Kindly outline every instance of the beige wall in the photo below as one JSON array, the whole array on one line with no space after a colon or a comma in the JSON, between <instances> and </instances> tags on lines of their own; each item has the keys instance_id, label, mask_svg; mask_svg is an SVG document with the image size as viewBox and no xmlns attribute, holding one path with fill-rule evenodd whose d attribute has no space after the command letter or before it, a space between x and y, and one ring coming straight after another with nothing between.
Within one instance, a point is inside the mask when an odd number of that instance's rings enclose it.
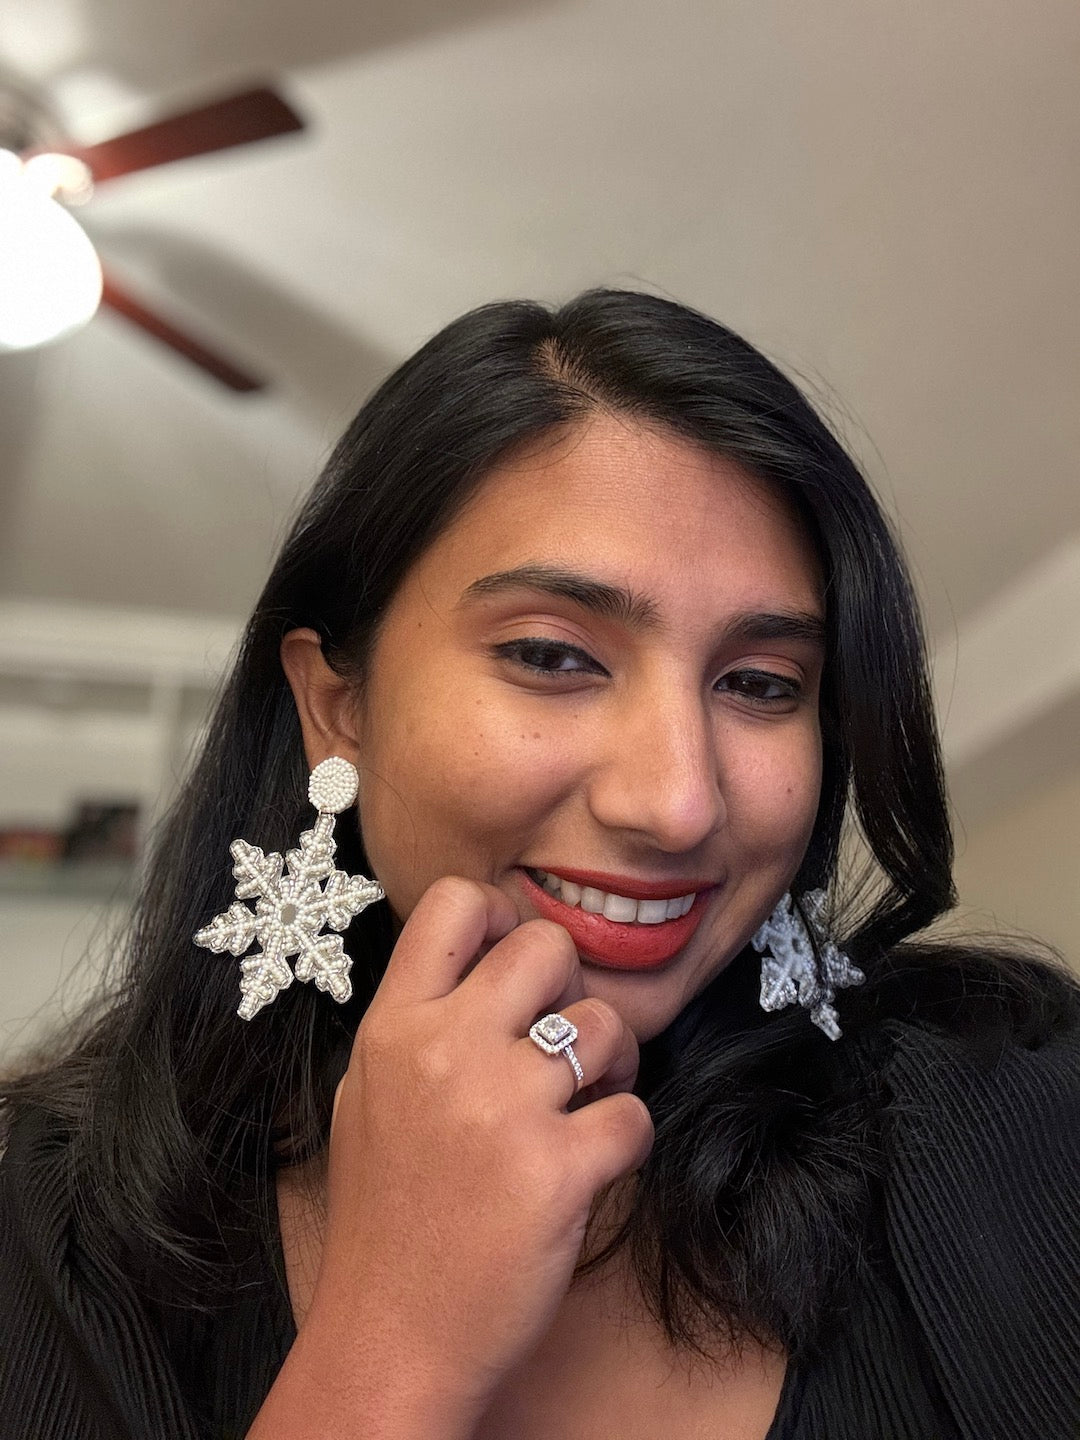
<instances>
[{"instance_id":1,"label":"beige wall","mask_svg":"<svg viewBox=\"0 0 1080 1440\"><path fill-rule=\"evenodd\" d=\"M966 834L958 830L956 880L964 907L961 918L973 926L1019 930L1049 941L1080 973L1080 764L1051 784L1029 793L1016 805L998 813Z\"/></svg>"},{"instance_id":2,"label":"beige wall","mask_svg":"<svg viewBox=\"0 0 1080 1440\"><path fill-rule=\"evenodd\" d=\"M127 913L122 905L108 906L88 898L0 895L0 926L4 935L0 952L0 1068L16 1063L19 1054L39 1044L54 1026L74 1017L99 980L108 952L122 928Z\"/></svg>"}]
</instances>

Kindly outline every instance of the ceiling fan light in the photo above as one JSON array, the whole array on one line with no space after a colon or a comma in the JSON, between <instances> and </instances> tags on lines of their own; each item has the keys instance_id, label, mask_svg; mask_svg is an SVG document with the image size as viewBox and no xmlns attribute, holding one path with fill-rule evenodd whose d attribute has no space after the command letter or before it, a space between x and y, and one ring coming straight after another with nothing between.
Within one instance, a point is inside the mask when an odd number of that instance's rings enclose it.
<instances>
[{"instance_id":1,"label":"ceiling fan light","mask_svg":"<svg viewBox=\"0 0 1080 1440\"><path fill-rule=\"evenodd\" d=\"M95 314L101 299L103 281L100 263L89 237L63 207L25 179L21 165L17 171L8 164L0 163L0 351L27 349L61 338L84 325Z\"/></svg>"},{"instance_id":2,"label":"ceiling fan light","mask_svg":"<svg viewBox=\"0 0 1080 1440\"><path fill-rule=\"evenodd\" d=\"M52 152L43 152L33 155L23 163L23 175L26 182L50 198L58 198L67 205L86 203L93 195L94 188L92 175L88 166L75 156Z\"/></svg>"}]
</instances>

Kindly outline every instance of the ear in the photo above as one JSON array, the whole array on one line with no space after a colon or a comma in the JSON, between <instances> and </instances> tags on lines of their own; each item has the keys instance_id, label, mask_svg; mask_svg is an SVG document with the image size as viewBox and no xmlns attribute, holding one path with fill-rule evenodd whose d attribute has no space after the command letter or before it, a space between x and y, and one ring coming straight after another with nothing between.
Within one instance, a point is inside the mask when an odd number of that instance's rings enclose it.
<instances>
[{"instance_id":1,"label":"ear","mask_svg":"<svg viewBox=\"0 0 1080 1440\"><path fill-rule=\"evenodd\" d=\"M330 667L322 653L320 636L310 628L291 630L283 638L280 649L281 663L291 688L299 717L308 764L311 769L332 755L340 756L359 768L359 752L356 697L350 685Z\"/></svg>"}]
</instances>

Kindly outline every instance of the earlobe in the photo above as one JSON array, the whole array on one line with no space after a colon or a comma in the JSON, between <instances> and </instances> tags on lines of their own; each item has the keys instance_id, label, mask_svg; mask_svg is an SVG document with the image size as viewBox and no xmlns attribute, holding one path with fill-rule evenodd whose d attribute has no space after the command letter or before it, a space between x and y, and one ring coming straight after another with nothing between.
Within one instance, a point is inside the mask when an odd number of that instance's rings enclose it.
<instances>
[{"instance_id":1,"label":"earlobe","mask_svg":"<svg viewBox=\"0 0 1080 1440\"><path fill-rule=\"evenodd\" d=\"M290 630L282 639L280 650L281 664L291 689L299 717L308 764L311 769L331 756L338 755L358 767L359 750L355 696L347 681L332 669L323 655L320 637L312 628Z\"/></svg>"}]
</instances>

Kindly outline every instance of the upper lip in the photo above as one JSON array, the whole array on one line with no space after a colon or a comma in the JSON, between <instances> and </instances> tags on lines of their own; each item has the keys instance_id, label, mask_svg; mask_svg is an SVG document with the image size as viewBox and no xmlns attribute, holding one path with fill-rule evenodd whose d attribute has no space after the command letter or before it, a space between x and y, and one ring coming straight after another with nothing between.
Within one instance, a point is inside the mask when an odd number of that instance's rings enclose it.
<instances>
[{"instance_id":1,"label":"upper lip","mask_svg":"<svg viewBox=\"0 0 1080 1440\"><path fill-rule=\"evenodd\" d=\"M647 880L597 871L570 869L559 866L534 865L527 868L539 870L576 884L639 900L651 900L672 899L712 888L717 881L688 878L673 880Z\"/></svg>"}]
</instances>

